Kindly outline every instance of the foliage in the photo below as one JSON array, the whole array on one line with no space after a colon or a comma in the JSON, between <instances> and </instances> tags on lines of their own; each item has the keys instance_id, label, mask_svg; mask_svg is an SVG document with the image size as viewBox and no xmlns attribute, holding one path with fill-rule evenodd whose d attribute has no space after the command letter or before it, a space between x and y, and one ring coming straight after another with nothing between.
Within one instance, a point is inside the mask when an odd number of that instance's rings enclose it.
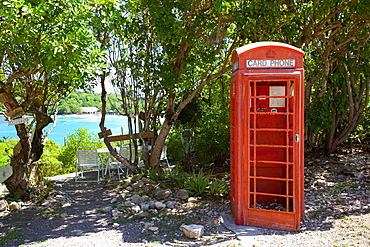
<instances>
[{"instance_id":1,"label":"foliage","mask_svg":"<svg viewBox=\"0 0 370 247\"><path fill-rule=\"evenodd\" d=\"M88 92L74 91L69 95L65 98L61 99L58 105L58 114L78 114L82 113L82 107L95 107L101 110L101 95L96 93ZM108 98L109 98L108 102L107 111L112 111L117 112L118 106L120 104L117 99L117 95L109 94Z\"/></svg>"},{"instance_id":2,"label":"foliage","mask_svg":"<svg viewBox=\"0 0 370 247\"><path fill-rule=\"evenodd\" d=\"M0 142L0 166L11 163L10 162L10 157L12 156L14 147L18 141L17 139L3 137Z\"/></svg>"},{"instance_id":3,"label":"foliage","mask_svg":"<svg viewBox=\"0 0 370 247\"><path fill-rule=\"evenodd\" d=\"M74 172L75 170L75 166L77 159L77 153L76 151L78 147L93 147L100 148L104 146L100 139L93 133L88 131L88 129L80 128L72 134L68 134L66 140L65 145L62 149L57 159L62 162L62 166L60 172L64 174Z\"/></svg>"},{"instance_id":4,"label":"foliage","mask_svg":"<svg viewBox=\"0 0 370 247\"><path fill-rule=\"evenodd\" d=\"M229 191L229 187L226 181L218 179L210 174L206 174L202 169L197 173L189 173L185 172L180 168L178 167L170 171L155 169L147 169L143 171L143 175L146 176L155 181L168 183L178 188L185 189L189 190L189 193L194 196L206 195L221 196L227 195Z\"/></svg>"},{"instance_id":5,"label":"foliage","mask_svg":"<svg viewBox=\"0 0 370 247\"><path fill-rule=\"evenodd\" d=\"M14 239L16 239L22 236L22 234L18 232L20 231L17 229L13 229L15 230L11 230L7 232L4 236L0 236L0 244L5 244L10 241Z\"/></svg>"},{"instance_id":6,"label":"foliage","mask_svg":"<svg viewBox=\"0 0 370 247\"><path fill-rule=\"evenodd\" d=\"M190 105L191 110L189 110L187 105L181 113L178 120L168 138L169 152L169 157L176 157L180 160L184 159L183 154L181 139L181 133L183 129L191 129L195 132L194 143L195 162L198 167L207 169L212 165L218 168L227 170L227 167L223 167L229 157L229 101L228 97L229 87L228 76L220 78L218 81L206 86L200 96ZM184 118L191 118L191 121L184 121ZM191 116L181 116L184 114ZM195 102L198 104L194 107Z\"/></svg>"},{"instance_id":7,"label":"foliage","mask_svg":"<svg viewBox=\"0 0 370 247\"><path fill-rule=\"evenodd\" d=\"M194 174L196 173L191 174L185 182L185 184L184 184L186 189L190 190L191 194L195 196L201 195L207 191L205 190L209 188L209 186L211 177L210 175L206 175L202 170L197 174Z\"/></svg>"},{"instance_id":8,"label":"foliage","mask_svg":"<svg viewBox=\"0 0 370 247\"><path fill-rule=\"evenodd\" d=\"M44 147L44 151L40 159L36 162L37 170L37 176L40 182L44 177L49 177L58 175L62 174L66 174L65 173L62 168L63 164L58 158L62 150L62 147L56 144L57 143L53 140L48 140L45 145Z\"/></svg>"},{"instance_id":9,"label":"foliage","mask_svg":"<svg viewBox=\"0 0 370 247\"><path fill-rule=\"evenodd\" d=\"M30 124L20 124L15 126L21 143L19 151L11 157L11 164L13 168L13 175L4 182L11 194L18 192L23 200L29 200L29 185L25 174L31 164L39 160L43 151L44 128L52 121L49 114L54 111L58 101L70 92L77 88L90 88L94 82L93 78L100 65L99 60L102 56L87 21L89 13L89 2L84 2L73 0L68 1L54 0L36 1L16 0L0 2L0 16L2 16L0 32L0 92L6 95L9 110L20 108L34 118Z\"/></svg>"}]
</instances>

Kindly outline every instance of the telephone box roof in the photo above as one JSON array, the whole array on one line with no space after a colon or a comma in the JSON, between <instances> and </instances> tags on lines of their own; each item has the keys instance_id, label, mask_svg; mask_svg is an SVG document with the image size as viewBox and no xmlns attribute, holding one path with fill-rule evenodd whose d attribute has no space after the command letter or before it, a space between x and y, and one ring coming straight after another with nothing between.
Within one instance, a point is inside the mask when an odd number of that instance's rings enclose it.
<instances>
[{"instance_id":1,"label":"telephone box roof","mask_svg":"<svg viewBox=\"0 0 370 247\"><path fill-rule=\"evenodd\" d=\"M300 49L294 46L287 44L279 42L265 41L267 42L258 42L249 44L236 49L236 53L240 56L242 54L246 52L250 52L254 50L267 48L268 47L275 47L286 48L292 50L301 55L304 55L304 52Z\"/></svg>"}]
</instances>

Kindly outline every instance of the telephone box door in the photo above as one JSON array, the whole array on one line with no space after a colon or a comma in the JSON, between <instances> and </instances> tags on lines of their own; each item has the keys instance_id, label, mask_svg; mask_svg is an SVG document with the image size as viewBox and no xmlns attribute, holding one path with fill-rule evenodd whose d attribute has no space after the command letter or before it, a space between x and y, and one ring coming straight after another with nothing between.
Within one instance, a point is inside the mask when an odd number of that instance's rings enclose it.
<instances>
[{"instance_id":1,"label":"telephone box door","mask_svg":"<svg viewBox=\"0 0 370 247\"><path fill-rule=\"evenodd\" d=\"M300 102L299 74L270 74L268 79L264 76L245 76L245 94L250 96L246 103L247 107L245 119L247 124L244 138L245 148L244 162L248 182L246 188L244 210L246 213L245 224L250 225L288 230L298 230L300 223L302 196L300 192L302 178L300 162L301 143Z\"/></svg>"}]
</instances>

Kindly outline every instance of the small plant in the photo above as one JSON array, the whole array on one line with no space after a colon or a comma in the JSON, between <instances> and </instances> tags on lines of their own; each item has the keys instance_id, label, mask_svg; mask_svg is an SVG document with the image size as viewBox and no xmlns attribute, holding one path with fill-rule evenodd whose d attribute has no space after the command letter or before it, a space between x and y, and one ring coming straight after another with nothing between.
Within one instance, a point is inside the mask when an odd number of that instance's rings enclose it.
<instances>
[{"instance_id":1,"label":"small plant","mask_svg":"<svg viewBox=\"0 0 370 247\"><path fill-rule=\"evenodd\" d=\"M228 184L224 181L216 180L217 181L212 181L209 186L209 190L211 195L220 196L222 196L228 193L229 192L229 188Z\"/></svg>"},{"instance_id":2,"label":"small plant","mask_svg":"<svg viewBox=\"0 0 370 247\"><path fill-rule=\"evenodd\" d=\"M13 196L7 199L10 201L15 202L20 200L20 194L18 192L15 192L11 195Z\"/></svg>"},{"instance_id":3,"label":"small plant","mask_svg":"<svg viewBox=\"0 0 370 247\"><path fill-rule=\"evenodd\" d=\"M202 194L208 189L210 184L210 180L211 176L210 175L206 175L202 170L197 174L193 173L185 182L185 189L189 189L192 194L192 195L197 196Z\"/></svg>"}]
</instances>

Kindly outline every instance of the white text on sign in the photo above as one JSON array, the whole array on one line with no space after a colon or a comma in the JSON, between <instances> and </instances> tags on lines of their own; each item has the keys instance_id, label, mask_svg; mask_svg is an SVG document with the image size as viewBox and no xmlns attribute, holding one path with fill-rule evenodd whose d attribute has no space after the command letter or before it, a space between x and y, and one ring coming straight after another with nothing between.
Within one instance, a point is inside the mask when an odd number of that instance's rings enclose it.
<instances>
[{"instance_id":1,"label":"white text on sign","mask_svg":"<svg viewBox=\"0 0 370 247\"><path fill-rule=\"evenodd\" d=\"M295 59L278 59L274 60L247 60L246 63L246 67L295 67Z\"/></svg>"}]
</instances>

